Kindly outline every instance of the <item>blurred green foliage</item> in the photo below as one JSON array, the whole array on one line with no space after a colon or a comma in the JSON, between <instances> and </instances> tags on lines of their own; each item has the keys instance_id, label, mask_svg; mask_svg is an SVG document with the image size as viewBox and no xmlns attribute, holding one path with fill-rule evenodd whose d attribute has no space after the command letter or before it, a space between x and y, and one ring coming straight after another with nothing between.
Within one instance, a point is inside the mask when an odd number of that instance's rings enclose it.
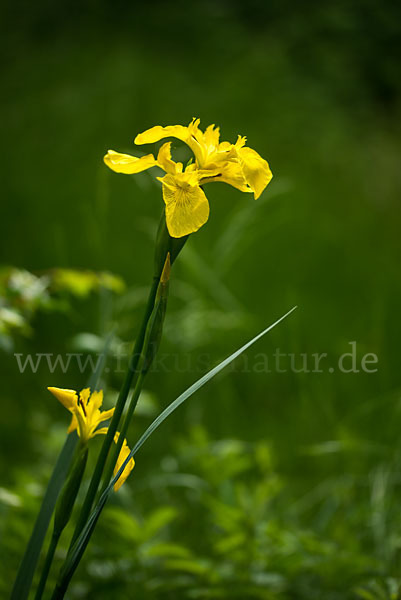
<instances>
[{"instance_id":1,"label":"blurred green foliage","mask_svg":"<svg viewBox=\"0 0 401 600\"><path fill-rule=\"evenodd\" d=\"M8 267L0 270L0 346L5 352L13 349L15 335L32 336L33 332L30 323L34 318L37 311L60 311L69 312L69 297L85 298L93 292L103 289L120 293L125 289L122 279L109 273L99 273L87 271L79 271L71 269L56 268L45 274L37 275L24 270Z\"/></svg>"},{"instance_id":2,"label":"blurred green foliage","mask_svg":"<svg viewBox=\"0 0 401 600\"><path fill-rule=\"evenodd\" d=\"M225 185L207 187L211 208L210 222L190 239L174 268L164 341L129 439L131 445L156 413L211 366L296 303L300 309L227 373L203 390L169 420L138 456L134 475L110 505L72 587L70 597L206 598L327 599L395 599L400 597L401 412L399 355L401 282L400 137L400 5L370 0L348 3L229 1L131 3L98 1L31 4L23 0L3 5L2 194L0 248L3 265L12 265L23 280L17 295L10 297L9 274L1 278L1 332L14 340L1 351L2 381L0 594L7 594L56 455L62 445L67 425L64 413L45 390L47 385L80 389L87 376L73 360L66 373L43 360L36 371L20 372L13 353L88 354L96 359L106 332L116 326L115 348L102 378L109 406L113 403L150 283L154 237L162 206L160 190L147 172L134 177L111 174L101 159L107 148L134 153L134 135L155 124L187 124L193 116L220 125L223 138L234 141L239 132L271 165L275 178L257 203ZM275 351L295 354L297 369L302 368L301 354L328 353L321 372L278 372L273 358ZM335 365L355 340L359 372L343 373ZM377 372L365 373L359 363L366 352L378 355ZM57 271L59 289L50 292L42 279ZM67 310L48 310L49 298L63 299ZM114 273L117 279L99 281L100 272ZM175 141L174 156L185 158L184 149Z\"/></svg>"}]
</instances>

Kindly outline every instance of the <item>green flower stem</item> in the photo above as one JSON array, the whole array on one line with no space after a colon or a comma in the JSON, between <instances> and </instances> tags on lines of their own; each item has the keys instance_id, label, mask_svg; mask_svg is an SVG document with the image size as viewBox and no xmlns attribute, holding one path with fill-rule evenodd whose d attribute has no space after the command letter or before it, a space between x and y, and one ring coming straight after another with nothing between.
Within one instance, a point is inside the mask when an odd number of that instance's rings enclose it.
<instances>
[{"instance_id":1,"label":"green flower stem","mask_svg":"<svg viewBox=\"0 0 401 600\"><path fill-rule=\"evenodd\" d=\"M117 441L106 470L100 494L107 488L111 478L125 437L137 405L142 389L144 380L156 354L161 340L164 320L167 305L168 291L169 286L168 281L170 269L170 265L168 262L168 274L165 281L162 274L158 288L154 308L148 321L141 354L138 364L139 375L136 381L133 395L130 402L129 407L121 428L119 437Z\"/></svg>"},{"instance_id":2,"label":"green flower stem","mask_svg":"<svg viewBox=\"0 0 401 600\"><path fill-rule=\"evenodd\" d=\"M121 389L118 398L113 416L103 443L100 452L88 490L82 507L70 545L70 550L78 537L88 518L98 489L110 448L113 442L116 431L123 412L134 377L138 375L137 369L145 336L148 321L152 313L159 283L159 279L160 275L154 276L148 299L139 334L136 340L128 369Z\"/></svg>"},{"instance_id":3,"label":"green flower stem","mask_svg":"<svg viewBox=\"0 0 401 600\"><path fill-rule=\"evenodd\" d=\"M100 494L107 488L113 474L114 468L118 458L128 427L137 405L138 400L142 390L145 374L141 372L136 382L132 398L125 418L122 426L118 440L111 454L110 460L105 470L105 475L103 479L103 485L101 489Z\"/></svg>"},{"instance_id":4,"label":"green flower stem","mask_svg":"<svg viewBox=\"0 0 401 600\"><path fill-rule=\"evenodd\" d=\"M47 580L53 560L55 552L57 547L61 532L56 532L54 531L52 535L48 550L42 572L40 580L35 596L34 600L41 600L47 581Z\"/></svg>"},{"instance_id":5,"label":"green flower stem","mask_svg":"<svg viewBox=\"0 0 401 600\"><path fill-rule=\"evenodd\" d=\"M55 509L54 524L53 532L39 583L34 600L41 600L46 584L57 546L62 532L69 521L76 498L80 488L87 461L88 451L87 444L80 441L76 449L75 456L68 475L57 501Z\"/></svg>"},{"instance_id":6,"label":"green flower stem","mask_svg":"<svg viewBox=\"0 0 401 600\"><path fill-rule=\"evenodd\" d=\"M135 343L128 370L116 404L115 410L101 449L95 468L76 526L70 545L69 552L81 532L89 516L94 500L96 496L109 453L116 432L133 382L138 380L139 373L137 368L141 355L148 323L154 308L160 281L160 277L166 260L167 254L170 253L170 260L172 265L185 244L189 236L181 238L172 238L168 232L163 210L157 235L155 251L155 272L140 330Z\"/></svg>"}]
</instances>

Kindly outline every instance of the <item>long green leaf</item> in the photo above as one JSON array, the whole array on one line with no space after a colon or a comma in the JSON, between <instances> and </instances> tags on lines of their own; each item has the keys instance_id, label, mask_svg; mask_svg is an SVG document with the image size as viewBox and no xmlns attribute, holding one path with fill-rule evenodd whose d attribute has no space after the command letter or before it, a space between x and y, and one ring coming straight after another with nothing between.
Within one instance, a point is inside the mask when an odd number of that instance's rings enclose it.
<instances>
[{"instance_id":1,"label":"long green leaf","mask_svg":"<svg viewBox=\"0 0 401 600\"><path fill-rule=\"evenodd\" d=\"M167 407L150 425L132 449L131 454L133 457L143 444L162 423L166 419L182 404L199 389L205 385L210 380L232 362L257 341L292 313L298 307L294 307L274 323L267 328L207 373L192 385ZM118 472L111 483L111 487L119 479ZM119 469L123 472L126 463Z\"/></svg>"},{"instance_id":2,"label":"long green leaf","mask_svg":"<svg viewBox=\"0 0 401 600\"><path fill-rule=\"evenodd\" d=\"M11 595L11 600L25 600L28 596L36 567L46 534L57 498L68 471L77 441L77 436L75 433L68 436L60 453L48 485L30 538L28 543L15 580Z\"/></svg>"},{"instance_id":3,"label":"long green leaf","mask_svg":"<svg viewBox=\"0 0 401 600\"><path fill-rule=\"evenodd\" d=\"M67 436L66 440L60 453L50 479L31 535L26 547L12 590L10 600L26 600L28 597L33 578L49 525L59 493L66 478L78 439L78 437L75 433ZM103 370L107 354L114 334L110 334L106 340L104 351L97 365L88 382L88 387L96 388L98 381Z\"/></svg>"},{"instance_id":4,"label":"long green leaf","mask_svg":"<svg viewBox=\"0 0 401 600\"><path fill-rule=\"evenodd\" d=\"M60 579L57 587L52 597L52 600L61 599L64 595L70 580L76 569L89 541L97 521L106 502L113 489L113 487L121 475L129 461L152 434L162 423L171 414L192 395L238 357L251 346L291 314L297 307L295 306L288 312L211 370L192 385L167 407L152 423L137 442L117 473L101 496L95 508L92 512L86 524L68 556L60 574Z\"/></svg>"}]
</instances>

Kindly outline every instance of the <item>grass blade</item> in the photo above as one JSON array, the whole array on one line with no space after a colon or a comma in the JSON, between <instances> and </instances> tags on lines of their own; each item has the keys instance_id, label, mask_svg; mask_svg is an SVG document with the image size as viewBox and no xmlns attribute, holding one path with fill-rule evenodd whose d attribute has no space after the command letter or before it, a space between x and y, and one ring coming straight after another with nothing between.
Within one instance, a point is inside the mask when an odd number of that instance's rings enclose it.
<instances>
[{"instance_id":1,"label":"grass blade","mask_svg":"<svg viewBox=\"0 0 401 600\"><path fill-rule=\"evenodd\" d=\"M292 309L271 325L235 352L212 369L192 385L167 407L150 425L135 445L131 452L132 456L136 453L145 442L162 423L166 419L182 404L193 394L238 357L252 345L277 325L294 311L297 307L293 307ZM118 477L118 473L112 482L113 486Z\"/></svg>"},{"instance_id":2,"label":"grass blade","mask_svg":"<svg viewBox=\"0 0 401 600\"><path fill-rule=\"evenodd\" d=\"M47 531L58 495L67 474L77 441L77 436L74 432L74 435L68 435L63 447L61 451L49 482L30 538L28 543L15 580L11 595L11 600L25 600L28 596L36 567Z\"/></svg>"}]
</instances>

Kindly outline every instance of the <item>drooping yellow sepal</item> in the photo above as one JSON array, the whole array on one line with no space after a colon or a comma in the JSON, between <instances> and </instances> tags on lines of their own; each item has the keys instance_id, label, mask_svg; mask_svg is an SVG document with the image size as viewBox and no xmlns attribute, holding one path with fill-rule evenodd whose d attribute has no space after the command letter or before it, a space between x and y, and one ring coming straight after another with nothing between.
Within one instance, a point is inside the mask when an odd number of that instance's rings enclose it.
<instances>
[{"instance_id":1,"label":"drooping yellow sepal","mask_svg":"<svg viewBox=\"0 0 401 600\"><path fill-rule=\"evenodd\" d=\"M176 125L178 126L168 126L164 127L160 126L155 126L137 135L134 141L135 145L140 145L154 143L166 138L170 137L174 137L182 141L186 142L190 134L187 126Z\"/></svg>"},{"instance_id":2,"label":"drooping yellow sepal","mask_svg":"<svg viewBox=\"0 0 401 600\"><path fill-rule=\"evenodd\" d=\"M128 462L119 478L114 486L114 490L117 492L126 480L133 469L135 465L135 461L132 457ZM124 439L113 473L115 476L124 462L127 458L130 452L130 448L128 447L126 439ZM119 432L116 432L114 439L114 442L117 443L119 438Z\"/></svg>"},{"instance_id":3,"label":"drooping yellow sepal","mask_svg":"<svg viewBox=\"0 0 401 600\"><path fill-rule=\"evenodd\" d=\"M163 197L166 207L166 222L169 233L172 237L179 238L190 234L198 230L201 226L205 224L209 216L209 203L203 191L200 187L198 181L198 177L196 172L185 172L174 175L168 174L161 179L163 186Z\"/></svg>"},{"instance_id":4,"label":"drooping yellow sepal","mask_svg":"<svg viewBox=\"0 0 401 600\"><path fill-rule=\"evenodd\" d=\"M172 160L171 153L171 142L166 142L168 143L163 144L160 149L158 153L157 160L158 166L162 168L166 173L174 174L178 172L182 172L183 167L182 163L177 163Z\"/></svg>"},{"instance_id":5,"label":"drooping yellow sepal","mask_svg":"<svg viewBox=\"0 0 401 600\"><path fill-rule=\"evenodd\" d=\"M129 174L136 174L157 165L157 162L152 154L149 154L140 158L126 154L118 153L110 149L104 157L104 162L109 168L118 173Z\"/></svg>"},{"instance_id":6,"label":"drooping yellow sepal","mask_svg":"<svg viewBox=\"0 0 401 600\"><path fill-rule=\"evenodd\" d=\"M265 160L253 149L247 147L243 147L238 150L239 161L246 181L254 193L255 199L259 198L263 191L272 179L272 174L269 166L266 160Z\"/></svg>"},{"instance_id":7,"label":"drooping yellow sepal","mask_svg":"<svg viewBox=\"0 0 401 600\"><path fill-rule=\"evenodd\" d=\"M53 387L46 388L57 398L64 407L71 411L76 405L78 401L78 396L76 391L69 389L65 389Z\"/></svg>"}]
</instances>

